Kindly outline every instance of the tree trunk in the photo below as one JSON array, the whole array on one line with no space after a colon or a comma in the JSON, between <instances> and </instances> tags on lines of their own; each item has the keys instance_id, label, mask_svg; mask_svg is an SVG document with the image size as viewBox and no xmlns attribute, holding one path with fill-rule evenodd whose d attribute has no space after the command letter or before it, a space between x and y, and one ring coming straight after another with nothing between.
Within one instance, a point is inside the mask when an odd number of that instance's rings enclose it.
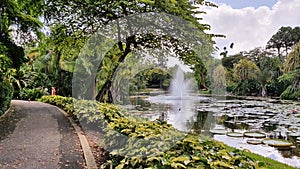
<instances>
[{"instance_id":1,"label":"tree trunk","mask_svg":"<svg viewBox=\"0 0 300 169\"><path fill-rule=\"evenodd\" d=\"M111 79L108 79L102 87L99 93L97 94L96 99L97 100L101 102L106 102L111 103L113 102L112 95L111 93L110 88L112 84ZM105 99L105 95L107 94L107 99ZM114 74L113 72L112 74Z\"/></svg>"},{"instance_id":2,"label":"tree trunk","mask_svg":"<svg viewBox=\"0 0 300 169\"><path fill-rule=\"evenodd\" d=\"M57 77L56 76L57 80L57 85L56 83L58 90L59 93L60 91L60 95L63 89L63 80L61 74L61 68L59 62L60 64L61 55L60 51L57 55L56 63L55 63L57 71L56 69L56 71L57 75L56 73Z\"/></svg>"},{"instance_id":3,"label":"tree trunk","mask_svg":"<svg viewBox=\"0 0 300 169\"><path fill-rule=\"evenodd\" d=\"M202 85L205 90L207 90L206 82L205 81L205 77L204 73L201 73L201 77Z\"/></svg>"},{"instance_id":4,"label":"tree trunk","mask_svg":"<svg viewBox=\"0 0 300 169\"><path fill-rule=\"evenodd\" d=\"M110 89L112 85L112 81L116 71L121 63L125 60L126 56L131 52L130 47L130 43L127 43L125 51L123 53L118 60L117 64L112 71L112 72L104 84L101 89L98 93L96 97L96 100L101 102L105 102L112 103L113 101L112 94L110 90ZM104 97L107 95L107 98ZM97 78L96 76L95 78Z\"/></svg>"}]
</instances>

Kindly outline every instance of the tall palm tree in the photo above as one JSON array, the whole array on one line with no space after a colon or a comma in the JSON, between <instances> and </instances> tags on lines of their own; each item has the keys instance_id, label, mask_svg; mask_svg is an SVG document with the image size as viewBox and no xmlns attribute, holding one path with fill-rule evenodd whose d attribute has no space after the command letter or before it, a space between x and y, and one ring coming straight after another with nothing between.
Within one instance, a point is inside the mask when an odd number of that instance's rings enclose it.
<instances>
[{"instance_id":1,"label":"tall palm tree","mask_svg":"<svg viewBox=\"0 0 300 169\"><path fill-rule=\"evenodd\" d=\"M300 88L300 42L299 42L293 46L292 51L288 54L286 62L284 64L284 71L288 73L290 73L291 77L292 75L293 77L292 91L296 89L296 88Z\"/></svg>"}]
</instances>

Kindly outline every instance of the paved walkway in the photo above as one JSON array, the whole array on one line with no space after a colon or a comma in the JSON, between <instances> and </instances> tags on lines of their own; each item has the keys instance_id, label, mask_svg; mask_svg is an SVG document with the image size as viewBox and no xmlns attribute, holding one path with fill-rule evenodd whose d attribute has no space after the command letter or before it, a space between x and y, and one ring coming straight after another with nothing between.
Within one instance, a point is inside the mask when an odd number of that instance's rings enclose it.
<instances>
[{"instance_id":1,"label":"paved walkway","mask_svg":"<svg viewBox=\"0 0 300 169\"><path fill-rule=\"evenodd\" d=\"M78 169L85 168L85 161L77 134L69 121L58 109L53 106L37 102L19 101L12 101L12 105L13 111L11 111L3 117L0 118L0 169L52 169L67 168Z\"/></svg>"}]
</instances>

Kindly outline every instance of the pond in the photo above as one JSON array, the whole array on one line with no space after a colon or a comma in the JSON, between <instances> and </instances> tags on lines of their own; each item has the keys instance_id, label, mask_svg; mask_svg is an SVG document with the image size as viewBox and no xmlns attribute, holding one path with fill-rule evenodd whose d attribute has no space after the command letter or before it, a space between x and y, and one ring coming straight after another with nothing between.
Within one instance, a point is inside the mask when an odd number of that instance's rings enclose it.
<instances>
[{"instance_id":1,"label":"pond","mask_svg":"<svg viewBox=\"0 0 300 169\"><path fill-rule=\"evenodd\" d=\"M296 167L300 167L300 103L276 100L272 99L221 97L207 97L195 95L191 95L187 97L177 97L171 96L167 93L155 89L148 93L140 93L144 95L131 96L130 100L130 104L123 106L130 111L132 115L147 118L150 120L157 120L155 119L165 120L179 130L190 132L190 131L207 135L232 147L243 149L247 149L253 152ZM280 139L278 140L270 140L272 139Z\"/></svg>"}]
</instances>

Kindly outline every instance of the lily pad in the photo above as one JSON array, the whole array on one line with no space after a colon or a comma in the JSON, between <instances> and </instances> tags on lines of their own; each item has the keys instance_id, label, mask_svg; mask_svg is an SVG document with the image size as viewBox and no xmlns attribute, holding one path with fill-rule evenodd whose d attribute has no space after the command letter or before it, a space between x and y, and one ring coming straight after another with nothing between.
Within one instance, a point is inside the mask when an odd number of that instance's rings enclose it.
<instances>
[{"instance_id":1,"label":"lily pad","mask_svg":"<svg viewBox=\"0 0 300 169\"><path fill-rule=\"evenodd\" d=\"M226 135L230 137L243 137L243 133L235 132L227 132Z\"/></svg>"},{"instance_id":2,"label":"lily pad","mask_svg":"<svg viewBox=\"0 0 300 169\"><path fill-rule=\"evenodd\" d=\"M265 138L266 136L266 134L259 132L245 132L244 135L245 137L256 138Z\"/></svg>"},{"instance_id":3,"label":"lily pad","mask_svg":"<svg viewBox=\"0 0 300 169\"><path fill-rule=\"evenodd\" d=\"M286 140L278 139L265 139L264 138L263 143L269 145L269 146L280 147L289 147L293 145L294 144Z\"/></svg>"},{"instance_id":4,"label":"lily pad","mask_svg":"<svg viewBox=\"0 0 300 169\"><path fill-rule=\"evenodd\" d=\"M300 132L293 132L288 134L290 135L288 136L295 137L300 137Z\"/></svg>"},{"instance_id":5,"label":"lily pad","mask_svg":"<svg viewBox=\"0 0 300 169\"><path fill-rule=\"evenodd\" d=\"M250 144L256 145L261 144L262 144L262 140L252 139L247 140L247 143Z\"/></svg>"}]
</instances>

